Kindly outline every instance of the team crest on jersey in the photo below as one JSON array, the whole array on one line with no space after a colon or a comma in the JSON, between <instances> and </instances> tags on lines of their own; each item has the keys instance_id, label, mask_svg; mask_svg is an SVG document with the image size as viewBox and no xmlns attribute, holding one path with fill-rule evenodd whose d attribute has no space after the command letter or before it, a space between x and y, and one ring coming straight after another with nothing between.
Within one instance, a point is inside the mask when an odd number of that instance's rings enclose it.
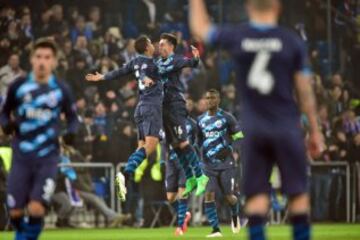
<instances>
[{"instance_id":1,"label":"team crest on jersey","mask_svg":"<svg viewBox=\"0 0 360 240\"><path fill-rule=\"evenodd\" d=\"M143 64L142 64L141 68L142 70L147 69L148 65L145 63Z\"/></svg>"},{"instance_id":2,"label":"team crest on jersey","mask_svg":"<svg viewBox=\"0 0 360 240\"><path fill-rule=\"evenodd\" d=\"M56 96L55 92L51 91L53 92L51 92L48 94L48 98L47 105L50 107L54 107L58 104L58 100Z\"/></svg>"},{"instance_id":3,"label":"team crest on jersey","mask_svg":"<svg viewBox=\"0 0 360 240\"><path fill-rule=\"evenodd\" d=\"M16 201L14 197L10 194L8 194L7 199L7 203L10 208L14 208L16 205Z\"/></svg>"},{"instance_id":4,"label":"team crest on jersey","mask_svg":"<svg viewBox=\"0 0 360 240\"><path fill-rule=\"evenodd\" d=\"M137 70L139 69L139 65L134 65L134 69Z\"/></svg>"},{"instance_id":5,"label":"team crest on jersey","mask_svg":"<svg viewBox=\"0 0 360 240\"><path fill-rule=\"evenodd\" d=\"M217 128L221 128L223 125L223 124L221 120L217 120L215 123L215 125Z\"/></svg>"},{"instance_id":6,"label":"team crest on jersey","mask_svg":"<svg viewBox=\"0 0 360 240\"><path fill-rule=\"evenodd\" d=\"M32 97L30 93L27 93L24 97L23 101L26 103L28 103L32 101Z\"/></svg>"}]
</instances>

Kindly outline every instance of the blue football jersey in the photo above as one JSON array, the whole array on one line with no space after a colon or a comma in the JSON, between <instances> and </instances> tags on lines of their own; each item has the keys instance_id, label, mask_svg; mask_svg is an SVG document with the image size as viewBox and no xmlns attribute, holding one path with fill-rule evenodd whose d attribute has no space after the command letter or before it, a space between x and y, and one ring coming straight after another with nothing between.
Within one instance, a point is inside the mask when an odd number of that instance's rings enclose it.
<instances>
[{"instance_id":1,"label":"blue football jersey","mask_svg":"<svg viewBox=\"0 0 360 240\"><path fill-rule=\"evenodd\" d=\"M139 101L144 104L162 104L163 98L163 85L161 81L160 82L160 77L158 69L153 58L151 58L141 55L127 63L122 67L118 69L105 74L105 80L110 80L122 77L127 75L134 74L138 83L139 97ZM143 82L143 80L146 76L150 78L154 81L154 85L146 87Z\"/></svg>"},{"instance_id":2,"label":"blue football jersey","mask_svg":"<svg viewBox=\"0 0 360 240\"><path fill-rule=\"evenodd\" d=\"M159 58L156 62L160 72L162 81L164 84L164 102L165 106L168 102L181 101L185 102L184 93L185 89L183 84L180 80L180 75L183 68L189 67L193 68L197 67L199 63L199 59L195 58L189 58L179 55L174 54L165 59Z\"/></svg>"},{"instance_id":3,"label":"blue football jersey","mask_svg":"<svg viewBox=\"0 0 360 240\"><path fill-rule=\"evenodd\" d=\"M59 155L59 146L58 139L62 131L61 126L60 114L64 112L68 123L67 128L67 133L75 133L78 126L78 120L73 99L69 89L65 84L58 80L52 75L49 80L48 84L40 84L36 82L32 73L25 78L18 79L10 86L5 103L1 112L0 121L2 127L6 128L9 124L14 123L16 127L16 131L13 140L13 150L15 155L28 160Z\"/></svg>"},{"instance_id":4,"label":"blue football jersey","mask_svg":"<svg viewBox=\"0 0 360 240\"><path fill-rule=\"evenodd\" d=\"M199 117L197 122L199 131L198 139L200 147L202 151L203 160L205 164L215 165L217 167L228 164L227 161L232 159L231 155L233 150L232 145L233 141L243 138L243 133L238 123L234 116L229 113L219 109L215 115L211 115L207 112L200 116Z\"/></svg>"},{"instance_id":5,"label":"blue football jersey","mask_svg":"<svg viewBox=\"0 0 360 240\"><path fill-rule=\"evenodd\" d=\"M221 27L214 27L210 32L208 38L208 42L213 45L226 49L232 55L235 65L237 77L237 98L242 104L242 111L241 116L244 129L262 127L266 129L273 129L287 127L294 127L299 126L300 118L300 114L294 96L294 77L297 72L309 72L307 64L307 59L305 45L301 39L295 33L276 25L261 25L253 23L249 23L237 26Z\"/></svg>"}]
</instances>

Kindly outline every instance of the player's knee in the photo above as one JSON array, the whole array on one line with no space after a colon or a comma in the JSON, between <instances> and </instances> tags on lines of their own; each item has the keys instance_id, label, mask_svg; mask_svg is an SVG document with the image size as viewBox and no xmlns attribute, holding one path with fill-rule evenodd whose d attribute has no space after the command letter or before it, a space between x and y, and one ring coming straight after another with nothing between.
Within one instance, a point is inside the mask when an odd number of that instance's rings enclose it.
<instances>
[{"instance_id":1,"label":"player's knee","mask_svg":"<svg viewBox=\"0 0 360 240\"><path fill-rule=\"evenodd\" d=\"M30 216L39 217L41 217L45 215L45 208L41 202L35 201L31 201L28 205L28 209L27 207Z\"/></svg>"},{"instance_id":2,"label":"player's knee","mask_svg":"<svg viewBox=\"0 0 360 240\"><path fill-rule=\"evenodd\" d=\"M171 203L175 202L177 199L177 194L175 193L167 193L167 200Z\"/></svg>"},{"instance_id":3,"label":"player's knee","mask_svg":"<svg viewBox=\"0 0 360 240\"><path fill-rule=\"evenodd\" d=\"M233 194L228 194L230 195L226 195L225 197L227 201L230 205L232 205L236 204L238 200L236 196Z\"/></svg>"},{"instance_id":4,"label":"player's knee","mask_svg":"<svg viewBox=\"0 0 360 240\"><path fill-rule=\"evenodd\" d=\"M208 202L215 201L215 193L213 192L206 192L205 195L205 201Z\"/></svg>"},{"instance_id":5,"label":"player's knee","mask_svg":"<svg viewBox=\"0 0 360 240\"><path fill-rule=\"evenodd\" d=\"M177 147L181 149L182 149L186 148L189 144L189 142L188 141L184 141L177 144L179 145Z\"/></svg>"},{"instance_id":6,"label":"player's knee","mask_svg":"<svg viewBox=\"0 0 360 240\"><path fill-rule=\"evenodd\" d=\"M159 142L158 138L152 137L146 137L146 141L145 145L144 145L147 156L151 155L156 149Z\"/></svg>"},{"instance_id":7,"label":"player's knee","mask_svg":"<svg viewBox=\"0 0 360 240\"><path fill-rule=\"evenodd\" d=\"M246 202L245 209L246 213L249 214L259 214L263 215L267 214L269 207L270 202L267 194L260 194L248 198Z\"/></svg>"},{"instance_id":8,"label":"player's knee","mask_svg":"<svg viewBox=\"0 0 360 240\"><path fill-rule=\"evenodd\" d=\"M309 198L308 194L302 194L298 195L289 197L289 212L293 214L298 214L305 213L309 212L310 208Z\"/></svg>"},{"instance_id":9,"label":"player's knee","mask_svg":"<svg viewBox=\"0 0 360 240\"><path fill-rule=\"evenodd\" d=\"M24 215L24 211L21 209L13 209L9 211L9 214L11 218L19 218L23 216Z\"/></svg>"}]
</instances>

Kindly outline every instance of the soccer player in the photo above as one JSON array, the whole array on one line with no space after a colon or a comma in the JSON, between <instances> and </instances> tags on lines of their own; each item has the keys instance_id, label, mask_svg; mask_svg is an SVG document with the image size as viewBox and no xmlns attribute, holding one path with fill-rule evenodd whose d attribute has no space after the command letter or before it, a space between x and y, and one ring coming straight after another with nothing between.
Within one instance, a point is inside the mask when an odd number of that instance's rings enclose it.
<instances>
[{"instance_id":1,"label":"soccer player","mask_svg":"<svg viewBox=\"0 0 360 240\"><path fill-rule=\"evenodd\" d=\"M191 218L191 214L188 210L188 196L182 196L185 189L186 178L184 169L181 166L177 155L173 148L170 145L169 160L165 162L166 168L166 175L165 184L167 195L167 199L171 204L177 213L177 227L175 231L175 236L182 236L187 230L189 222ZM186 123L186 130L189 142L195 149L197 141L197 125L194 119L188 116Z\"/></svg>"},{"instance_id":2,"label":"soccer player","mask_svg":"<svg viewBox=\"0 0 360 240\"><path fill-rule=\"evenodd\" d=\"M199 144L203 154L204 169L205 173L210 179L206 189L205 198L205 211L209 222L213 229L212 233L206 237L222 237L219 225L215 200L215 193L217 189L220 189L231 208L232 220L231 224L233 233L239 233L240 229L239 210L239 202L234 193L235 181L235 166L232 143L243 138L244 136L234 116L227 112L219 108L220 100L220 93L216 90L211 88L206 94L208 110L198 118L199 138Z\"/></svg>"},{"instance_id":3,"label":"soccer player","mask_svg":"<svg viewBox=\"0 0 360 240\"><path fill-rule=\"evenodd\" d=\"M189 59L174 53L177 46L177 40L175 36L171 34L165 33L161 35L159 45L160 58L157 62L160 72L168 72L161 77L164 83L164 96L163 109L164 127L168 144L171 144L179 159L180 164L185 171L186 181L185 191L183 193L184 197L188 195L196 188L196 195L198 196L204 193L209 179L203 172L199 165L200 160L196 152L187 139L186 125L187 117L186 103L184 97L184 87L179 76L183 68L189 67L193 68L199 65L199 54L198 50L193 48L193 52L194 58Z\"/></svg>"},{"instance_id":4,"label":"soccer player","mask_svg":"<svg viewBox=\"0 0 360 240\"><path fill-rule=\"evenodd\" d=\"M140 36L135 43L135 48L139 56L124 65L123 67L103 75L99 73L86 75L86 79L89 81L113 80L127 75L134 74L138 82L139 96L139 101L135 111L135 120L138 130L138 148L129 158L125 170L126 173L132 175L145 158L153 153L156 149L156 147L162 137L163 133L162 102L163 104L163 85L161 81L158 69L153 58L154 51L155 49L150 39L145 36ZM125 181L124 176L120 173L117 174L117 184L119 188L119 198L125 202L126 192Z\"/></svg>"},{"instance_id":5,"label":"soccer player","mask_svg":"<svg viewBox=\"0 0 360 240\"><path fill-rule=\"evenodd\" d=\"M289 206L290 222L293 228L293 239L298 240L309 240L311 236L309 217L309 203L307 169L307 163L304 138L300 124L300 113L297 106L298 104L307 118L310 126L308 144L310 154L315 157L320 155L322 148L322 137L317 122L315 98L312 91L305 47L300 38L294 33L277 25L281 7L280 0L248 0L246 7L251 22L238 26L219 27L211 24L203 0L190 0L190 24L193 34L212 45L220 47L230 52L234 60L237 74L237 90L240 94L239 99L242 105L242 116L243 129L246 135L243 143L242 156L244 168L243 191L247 198L245 210L249 219L249 239L254 240L265 240L265 232L264 228L269 207L269 198L270 188L269 179L274 163L279 167L281 176L282 190L289 198ZM298 95L295 102L294 92Z\"/></svg>"},{"instance_id":6,"label":"soccer player","mask_svg":"<svg viewBox=\"0 0 360 240\"><path fill-rule=\"evenodd\" d=\"M17 79L10 87L0 117L0 124L5 133L13 136L12 142L13 154L12 166L8 180L8 186L7 201L10 212L11 223L16 231L15 240L36 240L42 231L43 219L46 211L46 207L50 200L54 190L57 167L59 160L59 144L58 139L61 131L60 122L60 114L65 113L68 125L65 140L69 143L77 129L78 121L73 100L68 87L56 78L52 73L57 64L57 47L51 40L41 39L34 44L31 55L32 72L24 78Z\"/></svg>"}]
</instances>

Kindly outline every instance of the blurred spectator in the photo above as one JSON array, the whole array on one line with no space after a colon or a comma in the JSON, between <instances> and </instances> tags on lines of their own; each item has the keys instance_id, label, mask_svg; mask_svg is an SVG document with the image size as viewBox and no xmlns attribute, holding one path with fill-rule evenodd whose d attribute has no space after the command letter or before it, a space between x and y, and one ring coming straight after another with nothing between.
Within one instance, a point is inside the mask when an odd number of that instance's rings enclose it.
<instances>
[{"instance_id":1,"label":"blurred spectator","mask_svg":"<svg viewBox=\"0 0 360 240\"><path fill-rule=\"evenodd\" d=\"M76 42L74 47L75 53L73 53L83 57L88 65L91 66L92 66L93 62L93 58L90 53L88 47L88 42L86 36L82 35L78 35L76 39Z\"/></svg>"},{"instance_id":2,"label":"blurred spectator","mask_svg":"<svg viewBox=\"0 0 360 240\"><path fill-rule=\"evenodd\" d=\"M79 36L85 36L88 41L91 41L93 37L93 33L92 28L90 25L86 25L85 18L82 16L78 16L76 20L75 25L72 29L70 33L70 36L73 43L74 44L76 43Z\"/></svg>"},{"instance_id":3,"label":"blurred spectator","mask_svg":"<svg viewBox=\"0 0 360 240\"><path fill-rule=\"evenodd\" d=\"M75 58L74 65L71 65L70 69L67 71L66 80L73 91L75 95L76 99L81 98L84 96L84 91L87 84L87 83L84 79L84 77L87 73L88 71L86 67L86 63L84 58L80 55Z\"/></svg>"},{"instance_id":4,"label":"blurred spectator","mask_svg":"<svg viewBox=\"0 0 360 240\"><path fill-rule=\"evenodd\" d=\"M2 96L6 96L7 91L10 84L17 78L21 76L25 76L26 73L20 68L20 62L19 55L14 53L10 56L8 60L8 64L0 68L0 95Z\"/></svg>"},{"instance_id":5,"label":"blurred spectator","mask_svg":"<svg viewBox=\"0 0 360 240\"><path fill-rule=\"evenodd\" d=\"M100 8L96 6L92 6L89 11L88 18L89 20L86 25L91 31L94 38L98 38L102 36L103 32L103 27L101 21L101 13Z\"/></svg>"}]
</instances>

